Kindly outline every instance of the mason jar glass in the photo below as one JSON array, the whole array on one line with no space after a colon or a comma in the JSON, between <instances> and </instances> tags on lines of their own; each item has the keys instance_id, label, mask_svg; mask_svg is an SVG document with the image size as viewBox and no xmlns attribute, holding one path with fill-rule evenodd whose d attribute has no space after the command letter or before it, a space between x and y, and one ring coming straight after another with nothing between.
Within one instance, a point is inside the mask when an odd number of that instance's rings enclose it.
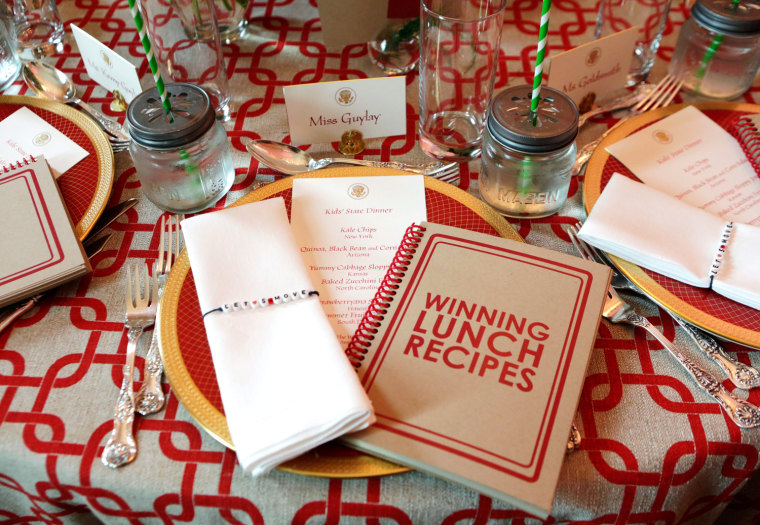
<instances>
[{"instance_id":1,"label":"mason jar glass","mask_svg":"<svg viewBox=\"0 0 760 525\"><path fill-rule=\"evenodd\" d=\"M744 93L751 86L760 65L760 10L748 4L735 2L731 0L697 0L691 10L691 16L682 26L670 65L670 73L684 77L683 88L704 97L726 100L735 98Z\"/></svg>"},{"instance_id":2,"label":"mason jar glass","mask_svg":"<svg viewBox=\"0 0 760 525\"><path fill-rule=\"evenodd\" d=\"M479 187L482 198L503 215L515 218L540 218L556 213L566 202L573 165L576 157L575 137L578 131L578 111L572 100L560 91L545 87L541 87L541 98L535 114L530 111L532 87L527 85L508 88L499 93L492 101L482 144L482 165L479 177Z\"/></svg>"},{"instance_id":3,"label":"mason jar glass","mask_svg":"<svg viewBox=\"0 0 760 525\"><path fill-rule=\"evenodd\" d=\"M165 113L157 88L152 88L142 93L131 102L127 112L131 138L130 151L143 192L150 201L163 210L175 213L192 213L211 207L228 192L234 180L234 170L224 127L216 120L209 96L203 89L191 84L176 83L165 85L173 111Z\"/></svg>"}]
</instances>

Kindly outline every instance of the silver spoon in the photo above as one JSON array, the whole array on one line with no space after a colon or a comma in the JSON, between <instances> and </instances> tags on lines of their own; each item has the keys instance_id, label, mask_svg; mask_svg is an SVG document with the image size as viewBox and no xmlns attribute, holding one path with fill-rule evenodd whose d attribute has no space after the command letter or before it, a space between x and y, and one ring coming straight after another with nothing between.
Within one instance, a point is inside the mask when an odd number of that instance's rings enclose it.
<instances>
[{"instance_id":1,"label":"silver spoon","mask_svg":"<svg viewBox=\"0 0 760 525\"><path fill-rule=\"evenodd\" d=\"M248 142L246 148L253 157L261 163L288 175L293 175L321 169L333 164L345 164L374 167L398 169L420 174L433 176L447 173L455 169L457 165L453 163L445 164L438 162L433 162L419 165L415 165L392 161L377 161L357 159L347 157L343 158L331 158L315 159L309 154L292 145L269 140L260 139Z\"/></svg>"},{"instance_id":2,"label":"silver spoon","mask_svg":"<svg viewBox=\"0 0 760 525\"><path fill-rule=\"evenodd\" d=\"M24 64L22 69L25 82L34 92L40 96L57 100L70 104L75 104L79 106L99 123L108 133L121 140L129 141L130 137L120 124L108 118L91 106L78 98L74 84L66 74L51 65L36 61L31 61Z\"/></svg>"}]
</instances>

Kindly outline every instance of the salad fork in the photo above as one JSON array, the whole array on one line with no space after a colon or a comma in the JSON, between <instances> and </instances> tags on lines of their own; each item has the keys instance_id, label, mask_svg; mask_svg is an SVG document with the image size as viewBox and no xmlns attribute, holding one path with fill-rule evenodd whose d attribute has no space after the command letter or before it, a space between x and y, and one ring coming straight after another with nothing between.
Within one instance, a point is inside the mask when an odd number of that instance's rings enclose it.
<instances>
[{"instance_id":1,"label":"salad fork","mask_svg":"<svg viewBox=\"0 0 760 525\"><path fill-rule=\"evenodd\" d=\"M662 333L643 316L637 313L631 305L622 300L610 284L604 301L603 317L614 323L624 323L643 328L659 341L663 346L686 370L701 388L705 392L715 399L724 410L730 419L741 428L755 428L760 426L760 409L746 401L737 397L726 389L717 379L680 352ZM566 230L578 253L585 259L594 261L594 258L585 242L577 237L577 230L572 226Z\"/></svg>"},{"instance_id":2,"label":"salad fork","mask_svg":"<svg viewBox=\"0 0 760 525\"><path fill-rule=\"evenodd\" d=\"M145 329L153 324L156 316L158 296L156 274L149 278L146 267L142 272L139 265L129 265L127 271L126 306L125 327L128 331L128 340L125 364L123 368L123 379L114 413L114 427L100 459L104 465L111 468L118 468L133 461L137 453L137 449L132 430L134 418L134 397L133 390L134 362L138 340Z\"/></svg>"},{"instance_id":3,"label":"salad fork","mask_svg":"<svg viewBox=\"0 0 760 525\"><path fill-rule=\"evenodd\" d=\"M606 131L597 139L588 143L578 151L575 163L572 170L572 175L578 175L586 164L602 140L623 123L647 111L667 106L671 103L673 99L683 86L684 80L678 77L668 74L644 97L633 107L628 115L620 120L613 126Z\"/></svg>"},{"instance_id":4,"label":"salad fork","mask_svg":"<svg viewBox=\"0 0 760 525\"><path fill-rule=\"evenodd\" d=\"M726 374L735 386L744 389L750 389L760 386L760 371L750 365L739 362L726 353L718 342L713 338L671 312L667 313L683 328L686 333ZM586 243L586 247L596 262L609 266L613 271L612 286L616 289L626 289L641 295L645 295L638 287L617 271L607 258L594 247ZM569 227L573 230L572 236L576 234L581 224Z\"/></svg>"},{"instance_id":5,"label":"salad fork","mask_svg":"<svg viewBox=\"0 0 760 525\"><path fill-rule=\"evenodd\" d=\"M161 378L163 371L163 367L159 350L158 337L158 330L154 329L150 345L145 359L143 384L137 393L135 399L136 411L142 415L148 415L159 411L163 408L165 397L161 385ZM162 216L160 226L159 254L154 266L154 276L158 275L158 300L160 298L173 263L179 255L180 243L179 217L170 215L167 222L166 216ZM167 245L165 250L165 230L168 221Z\"/></svg>"}]
</instances>

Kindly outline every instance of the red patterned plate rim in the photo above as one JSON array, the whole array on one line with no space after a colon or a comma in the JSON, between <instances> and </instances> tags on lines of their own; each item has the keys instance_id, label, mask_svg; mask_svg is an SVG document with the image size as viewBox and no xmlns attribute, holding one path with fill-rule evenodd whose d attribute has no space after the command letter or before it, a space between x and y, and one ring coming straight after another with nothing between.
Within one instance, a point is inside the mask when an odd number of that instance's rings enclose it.
<instances>
[{"instance_id":1,"label":"red patterned plate rim","mask_svg":"<svg viewBox=\"0 0 760 525\"><path fill-rule=\"evenodd\" d=\"M760 311L727 299L711 291L692 287L660 275L621 259L612 257L618 268L648 296L662 307L695 325L719 337L750 347L760 348ZM590 212L608 181L612 171L616 171L633 179L638 180L632 173L606 151L607 146L620 140L640 129L684 108L688 105L682 104L653 110L633 118L622 124L601 142L592 156L587 167L583 193L586 212ZM760 113L760 105L730 102L701 102L692 104L725 127L738 116L749 113Z\"/></svg>"},{"instance_id":2,"label":"red patterned plate rim","mask_svg":"<svg viewBox=\"0 0 760 525\"><path fill-rule=\"evenodd\" d=\"M186 251L183 250L172 270L162 295L158 315L158 327L160 348L167 376L174 392L196 422L215 439L229 448L233 448L224 414L208 397L207 385L198 384L195 379L209 381L207 371L194 375L190 370L197 366L192 354L196 349L189 350L181 345L181 339L189 332L203 331L202 352L208 352L200 311L197 304L181 303L182 288L194 286ZM408 471L410 469L334 444L328 444L280 466L281 470L308 476L348 478L378 476ZM522 238L505 219L482 201L452 185L427 177L425 181L428 220L435 222L435 214L445 212L430 210L432 200L441 198L440 210L446 210L445 206L455 206L457 213L448 217L449 223L458 222L467 224L465 214L478 222L483 231L522 242ZM289 209L289 198L293 177L267 185L244 196L230 206L235 206L277 196L284 196ZM407 173L398 170L353 167L326 169L316 173L297 176L309 178L358 176L381 176ZM218 387L214 380L213 388L218 394ZM189 321L181 321L187 316Z\"/></svg>"},{"instance_id":3,"label":"red patterned plate rim","mask_svg":"<svg viewBox=\"0 0 760 525\"><path fill-rule=\"evenodd\" d=\"M78 130L83 136L69 137L88 151L89 155L66 172L57 180L75 228L75 233L80 240L84 239L104 210L110 195L114 174L114 162L113 153L108 140L101 128L90 118L81 112L61 102L33 97L12 95L1 95L0 105L9 106L28 107L55 127L68 136L65 129L61 128L48 113L60 117Z\"/></svg>"}]
</instances>

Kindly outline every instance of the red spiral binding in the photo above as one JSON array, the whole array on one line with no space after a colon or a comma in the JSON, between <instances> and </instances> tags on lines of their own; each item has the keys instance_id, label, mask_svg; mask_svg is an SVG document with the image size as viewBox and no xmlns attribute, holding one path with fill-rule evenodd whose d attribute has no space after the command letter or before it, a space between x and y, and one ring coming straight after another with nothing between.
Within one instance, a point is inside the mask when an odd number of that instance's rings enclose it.
<instances>
[{"instance_id":1,"label":"red spiral binding","mask_svg":"<svg viewBox=\"0 0 760 525\"><path fill-rule=\"evenodd\" d=\"M731 128L732 135L737 139L754 169L760 177L760 133L757 127L748 116L743 116L737 120Z\"/></svg>"},{"instance_id":2,"label":"red spiral binding","mask_svg":"<svg viewBox=\"0 0 760 525\"><path fill-rule=\"evenodd\" d=\"M14 161L9 164L1 166L0 167L4 173L8 173L16 169L35 162L35 158L31 155L29 157L25 157L19 160Z\"/></svg>"},{"instance_id":3,"label":"red spiral binding","mask_svg":"<svg viewBox=\"0 0 760 525\"><path fill-rule=\"evenodd\" d=\"M390 306L416 251L419 246L426 228L417 224L412 224L406 231L397 251L375 295L363 317L345 351L346 355L353 366L358 369L362 362L374 337Z\"/></svg>"}]
</instances>

